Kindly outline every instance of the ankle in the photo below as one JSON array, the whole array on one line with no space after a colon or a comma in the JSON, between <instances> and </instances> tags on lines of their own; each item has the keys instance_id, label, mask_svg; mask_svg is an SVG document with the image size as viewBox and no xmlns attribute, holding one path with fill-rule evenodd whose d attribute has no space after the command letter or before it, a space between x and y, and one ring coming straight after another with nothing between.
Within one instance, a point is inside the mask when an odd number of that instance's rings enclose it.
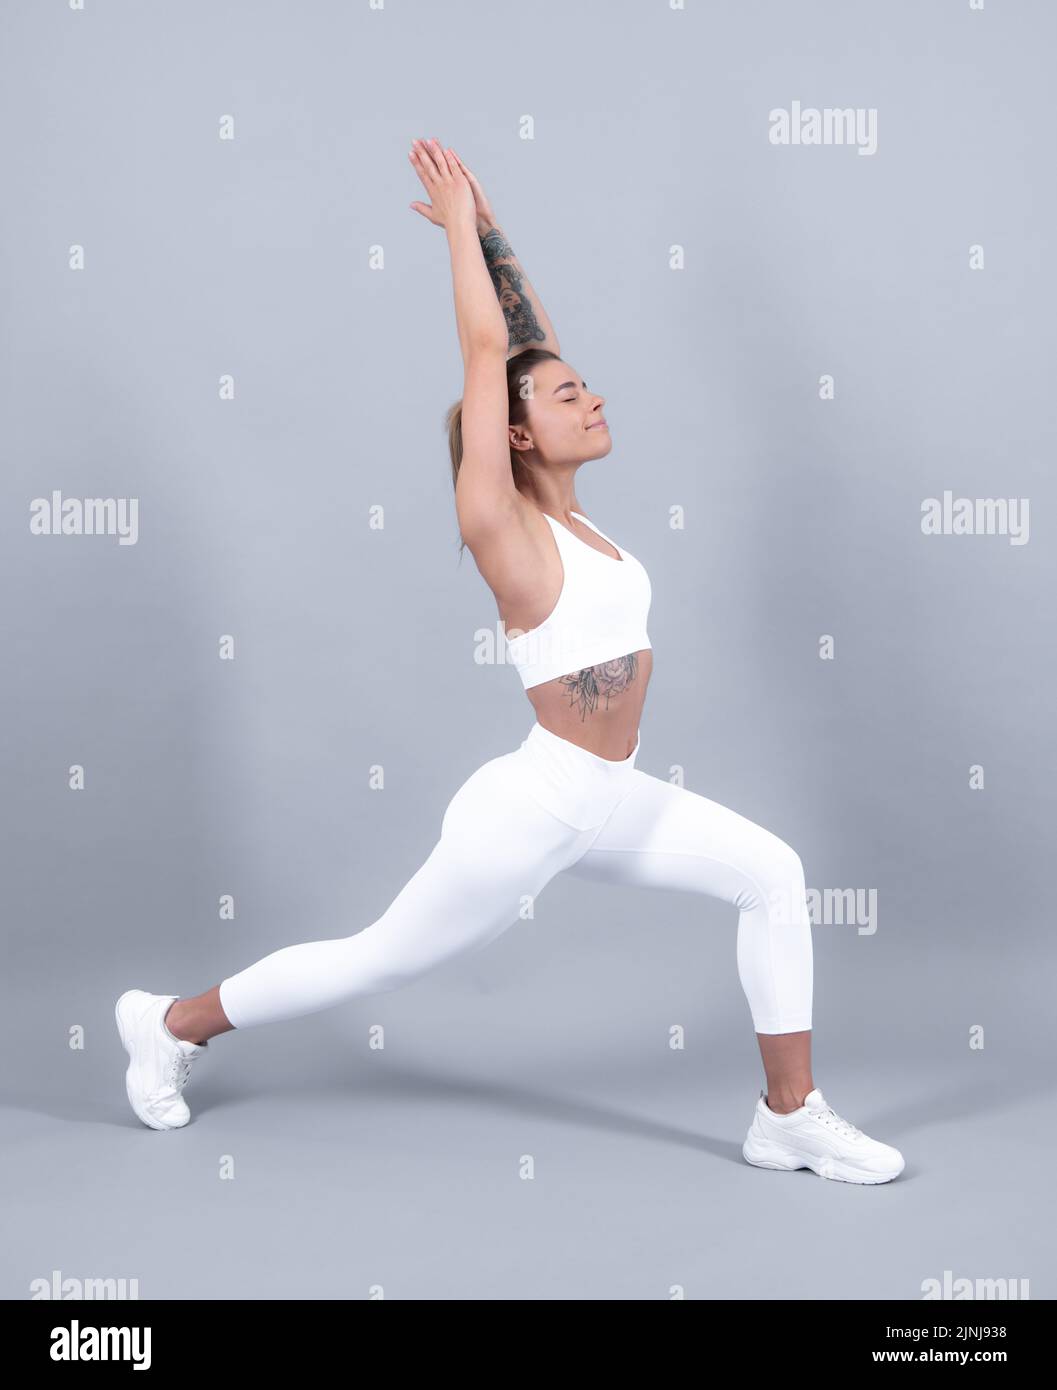
<instances>
[{"instance_id":1,"label":"ankle","mask_svg":"<svg viewBox=\"0 0 1057 1390\"><path fill-rule=\"evenodd\" d=\"M170 1035L179 1040L198 1043L199 1039L192 1035L195 1030L186 1028L183 1015L185 1011L181 1006L183 1001L177 1000L170 1004L163 1017L163 1024Z\"/></svg>"},{"instance_id":2,"label":"ankle","mask_svg":"<svg viewBox=\"0 0 1057 1390\"><path fill-rule=\"evenodd\" d=\"M802 1107L805 1099L813 1086L809 1084L802 1087L788 1086L777 1087L766 1091L764 1097L765 1103L770 1110L778 1114L787 1114Z\"/></svg>"}]
</instances>

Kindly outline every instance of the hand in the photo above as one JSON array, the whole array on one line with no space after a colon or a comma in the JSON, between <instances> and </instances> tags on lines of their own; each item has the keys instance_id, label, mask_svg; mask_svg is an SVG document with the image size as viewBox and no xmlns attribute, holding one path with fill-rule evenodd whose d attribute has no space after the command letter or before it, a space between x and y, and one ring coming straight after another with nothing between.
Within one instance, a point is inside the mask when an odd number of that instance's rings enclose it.
<instances>
[{"instance_id":1,"label":"hand","mask_svg":"<svg viewBox=\"0 0 1057 1390\"><path fill-rule=\"evenodd\" d=\"M414 202L409 206L435 225L449 229L460 221L467 221L472 225L476 218L476 207L472 188L453 152L444 150L434 138L427 141L415 139L409 157L431 200L430 204Z\"/></svg>"},{"instance_id":2,"label":"hand","mask_svg":"<svg viewBox=\"0 0 1057 1390\"><path fill-rule=\"evenodd\" d=\"M454 156L471 187L474 197L478 232L482 235L497 225L493 211L485 193L478 180L453 149L449 152Z\"/></svg>"}]
</instances>

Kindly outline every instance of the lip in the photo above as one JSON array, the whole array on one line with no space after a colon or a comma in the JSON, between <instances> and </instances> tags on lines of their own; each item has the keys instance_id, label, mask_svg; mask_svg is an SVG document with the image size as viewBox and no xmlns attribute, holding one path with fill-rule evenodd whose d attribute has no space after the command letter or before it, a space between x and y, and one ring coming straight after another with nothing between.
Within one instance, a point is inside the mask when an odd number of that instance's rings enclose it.
<instances>
[{"instance_id":1,"label":"lip","mask_svg":"<svg viewBox=\"0 0 1057 1390\"><path fill-rule=\"evenodd\" d=\"M601 428L609 429L606 421L602 420L587 427L588 430L591 430Z\"/></svg>"}]
</instances>

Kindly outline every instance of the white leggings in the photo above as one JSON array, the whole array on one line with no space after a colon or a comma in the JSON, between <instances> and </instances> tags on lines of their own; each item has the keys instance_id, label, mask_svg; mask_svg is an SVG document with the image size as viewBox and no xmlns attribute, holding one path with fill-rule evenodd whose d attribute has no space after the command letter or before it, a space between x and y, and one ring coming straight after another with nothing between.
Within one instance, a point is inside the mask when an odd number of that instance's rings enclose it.
<instances>
[{"instance_id":1,"label":"white leggings","mask_svg":"<svg viewBox=\"0 0 1057 1390\"><path fill-rule=\"evenodd\" d=\"M699 794L636 769L641 736L628 760L617 762L601 758L535 723L519 748L483 763L456 792L445 810L439 839L428 857L378 920L353 935L283 947L220 983L220 1003L236 1030L315 1012L352 999L395 989L459 954L485 945L524 916L526 907L558 872L614 884L682 890L711 895L738 908L737 967L756 1033L777 1034L811 1029L813 963L811 928L802 863L792 848L766 829Z\"/></svg>"}]
</instances>

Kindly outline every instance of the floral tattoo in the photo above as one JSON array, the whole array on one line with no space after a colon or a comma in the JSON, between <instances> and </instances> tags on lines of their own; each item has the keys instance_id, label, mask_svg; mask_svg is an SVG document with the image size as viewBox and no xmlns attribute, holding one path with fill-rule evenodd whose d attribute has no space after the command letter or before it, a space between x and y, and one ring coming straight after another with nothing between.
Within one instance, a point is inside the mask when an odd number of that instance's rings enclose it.
<instances>
[{"instance_id":1,"label":"floral tattoo","mask_svg":"<svg viewBox=\"0 0 1057 1390\"><path fill-rule=\"evenodd\" d=\"M569 697L570 706L579 706L582 720L597 709L600 699L604 697L607 709L610 697L627 690L636 677L638 668L637 653L632 654L584 669L561 678L561 683Z\"/></svg>"}]
</instances>

